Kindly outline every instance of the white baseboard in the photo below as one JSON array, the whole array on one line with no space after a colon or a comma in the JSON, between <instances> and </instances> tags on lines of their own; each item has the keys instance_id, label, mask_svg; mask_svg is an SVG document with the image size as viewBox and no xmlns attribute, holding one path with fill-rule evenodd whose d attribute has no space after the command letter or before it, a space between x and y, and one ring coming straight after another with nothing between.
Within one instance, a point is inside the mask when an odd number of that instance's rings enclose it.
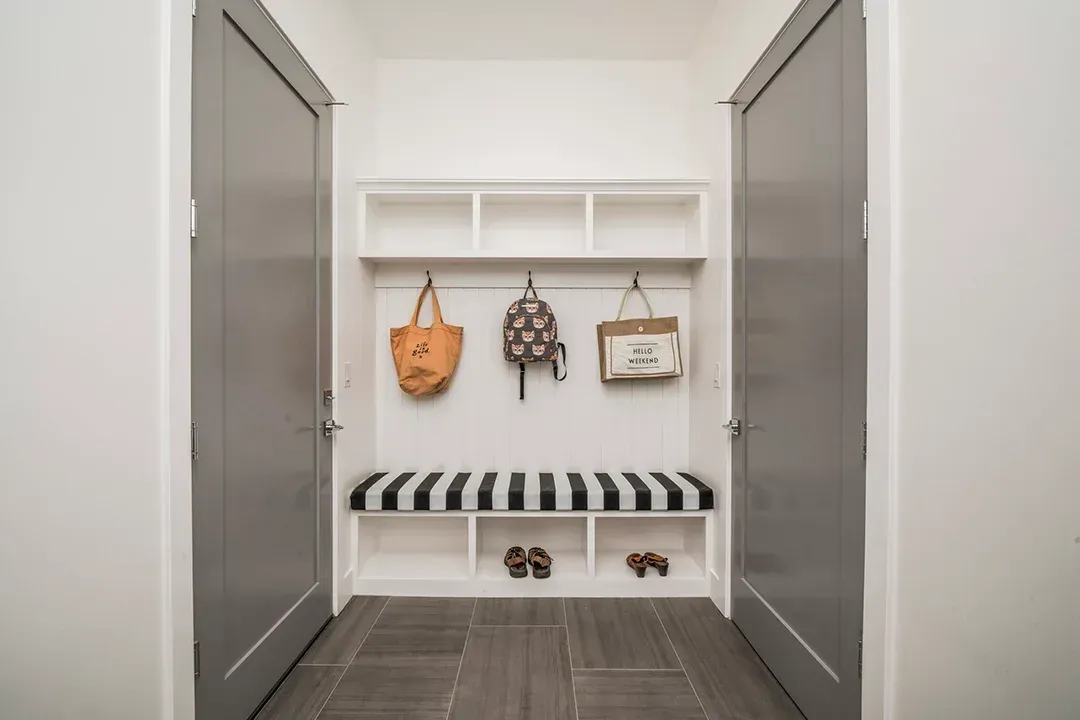
<instances>
[{"instance_id":1,"label":"white baseboard","mask_svg":"<svg viewBox=\"0 0 1080 720\"><path fill-rule=\"evenodd\" d=\"M725 617L730 618L730 604L725 592L725 583L717 574L714 570L709 570L709 596L713 603L717 608Z\"/></svg>"},{"instance_id":2,"label":"white baseboard","mask_svg":"<svg viewBox=\"0 0 1080 720\"><path fill-rule=\"evenodd\" d=\"M338 585L338 591L335 600L334 615L338 615L353 596L353 570L351 567L342 577Z\"/></svg>"}]
</instances>

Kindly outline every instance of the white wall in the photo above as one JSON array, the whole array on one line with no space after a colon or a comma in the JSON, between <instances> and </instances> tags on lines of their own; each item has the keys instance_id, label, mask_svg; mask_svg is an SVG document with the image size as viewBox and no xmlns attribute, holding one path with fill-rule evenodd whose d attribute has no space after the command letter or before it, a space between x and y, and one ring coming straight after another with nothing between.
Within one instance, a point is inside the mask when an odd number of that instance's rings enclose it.
<instances>
[{"instance_id":1,"label":"white wall","mask_svg":"<svg viewBox=\"0 0 1080 720\"><path fill-rule=\"evenodd\" d=\"M729 537L730 457L727 431L721 427L731 415L728 381L730 377L729 276L730 246L730 107L713 104L730 96L798 4L797 0L723 0L702 32L691 68L692 94L690 118L697 164L695 174L711 180L707 246L708 258L694 273L691 301L694 315L692 365L698 369L691 379L691 468L716 488L718 523L715 576L710 591L715 604L727 613L730 590L726 562ZM721 388L714 388L715 363L722 363Z\"/></svg>"},{"instance_id":2,"label":"white wall","mask_svg":"<svg viewBox=\"0 0 1080 720\"><path fill-rule=\"evenodd\" d=\"M141 720L173 716L173 695L181 715L190 707L190 588L171 584L173 570L183 573L191 553L169 543L178 503L183 506L189 483L172 441L186 445L186 384L172 358L186 355L186 333L170 333L170 314L178 301L186 319L186 269L172 265L176 249L186 243L189 117L188 86L169 84L184 75L190 47L190 3L110 0L92 4L70 1L10 4L0 27L1 94L5 97L0 145L0 214L4 219L0 253L0 369L3 415L0 419L0 640L5 658L0 669L0 715L13 718L88 718Z\"/></svg>"},{"instance_id":3,"label":"white wall","mask_svg":"<svg viewBox=\"0 0 1080 720\"><path fill-rule=\"evenodd\" d=\"M519 469L524 471L689 470L690 338L683 336L684 378L600 383L597 359L596 322L615 318L625 289L594 279L577 287L543 288L542 271L536 273L539 296L550 304L559 323L559 340L567 345L566 381L555 382L549 362L527 368L525 400L519 400L519 366L502 358L501 326L508 305L522 295L522 287L439 287L439 299L445 322L464 326L462 355L450 389L438 396L416 399L401 392L387 343L389 328L408 325L421 287L380 287L377 292L378 349L376 364L379 392L377 429L379 468L392 470ZM692 327L685 277L680 288L649 288L648 295L657 316L677 316L682 328ZM637 296L627 303L627 317L642 317L647 309ZM430 324L431 300L422 309L420 325ZM626 282L627 271L618 270L618 281Z\"/></svg>"},{"instance_id":4,"label":"white wall","mask_svg":"<svg viewBox=\"0 0 1080 720\"><path fill-rule=\"evenodd\" d=\"M380 60L378 64L377 175L386 178L686 178L694 176L696 150L690 142L687 109L689 86L686 62L524 61L458 61Z\"/></svg>"},{"instance_id":5,"label":"white wall","mask_svg":"<svg viewBox=\"0 0 1080 720\"><path fill-rule=\"evenodd\" d=\"M331 0L315 3L302 0L264 0L265 6L337 101L348 103L335 109L335 176L336 320L335 417L346 429L337 435L335 461L336 544L335 575L338 608L351 596L351 582L345 577L349 569L348 518L348 493L375 464L374 392L374 291L372 270L357 259L358 218L355 179L374 171L375 126L374 119L375 63L364 27L354 6L347 0ZM351 387L345 387L345 363L351 364Z\"/></svg>"},{"instance_id":6,"label":"white wall","mask_svg":"<svg viewBox=\"0 0 1080 720\"><path fill-rule=\"evenodd\" d=\"M1080 261L1077 100L1070 90L1080 54L1075 38L1080 6L1065 0L1040 4L1038 12L1010 0L876 0L871 0L871 409L871 424L868 522L889 528L867 561L888 566L868 579L880 583L868 597L868 617L877 627L867 651L886 680L864 717L900 720L1000 719L1063 720L1080 714L1080 491L1076 409L1080 402L1075 360L1080 350L1080 290L1075 277Z\"/></svg>"}]
</instances>

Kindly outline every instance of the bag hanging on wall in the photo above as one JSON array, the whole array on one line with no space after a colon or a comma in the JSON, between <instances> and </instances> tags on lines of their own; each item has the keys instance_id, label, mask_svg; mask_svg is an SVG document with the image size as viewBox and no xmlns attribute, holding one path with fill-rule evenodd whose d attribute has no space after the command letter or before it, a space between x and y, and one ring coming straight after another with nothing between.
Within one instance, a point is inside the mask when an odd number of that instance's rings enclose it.
<instances>
[{"instance_id":1,"label":"bag hanging on wall","mask_svg":"<svg viewBox=\"0 0 1080 720\"><path fill-rule=\"evenodd\" d=\"M517 362L520 368L519 399L524 400L525 363L549 361L553 362L553 375L558 382L566 379L566 347L557 340L557 323L549 305L538 298L530 274L528 284L523 297L510 305L505 316L503 326L504 358L510 362ZM558 357L561 348L564 363L563 374L559 376ZM531 300L528 296L530 290L533 296Z\"/></svg>"},{"instance_id":2,"label":"bag hanging on wall","mask_svg":"<svg viewBox=\"0 0 1080 720\"><path fill-rule=\"evenodd\" d=\"M390 342L401 389L412 396L425 396L439 393L447 388L460 358L463 328L444 323L435 290L430 278L419 295L409 326L390 329ZM430 290L433 304L433 324L426 328L417 326L420 310L425 297Z\"/></svg>"},{"instance_id":3,"label":"bag hanging on wall","mask_svg":"<svg viewBox=\"0 0 1080 720\"><path fill-rule=\"evenodd\" d=\"M634 283L624 293L617 319L613 321L605 321L597 325L600 368L601 381L630 379L679 377L683 375L677 317L655 318L648 298L635 277ZM621 319L628 297L634 289L640 292L649 310L649 318Z\"/></svg>"}]
</instances>

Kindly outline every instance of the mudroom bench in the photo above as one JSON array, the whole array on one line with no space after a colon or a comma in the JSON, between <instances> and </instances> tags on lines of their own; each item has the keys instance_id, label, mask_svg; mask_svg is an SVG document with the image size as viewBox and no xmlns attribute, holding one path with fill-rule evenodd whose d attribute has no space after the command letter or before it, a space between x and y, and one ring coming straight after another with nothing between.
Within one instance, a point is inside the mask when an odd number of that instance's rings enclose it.
<instances>
[{"instance_id":1,"label":"mudroom bench","mask_svg":"<svg viewBox=\"0 0 1080 720\"><path fill-rule=\"evenodd\" d=\"M554 596L707 596L714 549L713 489L687 472L435 472L378 472L364 479L351 493L350 543L352 552L351 573L354 595L381 595L531 597ZM502 561L507 547L544 547L554 560L550 579L512 579ZM650 569L642 580L624 563L627 553L658 552L671 560L667 578Z\"/></svg>"}]
</instances>

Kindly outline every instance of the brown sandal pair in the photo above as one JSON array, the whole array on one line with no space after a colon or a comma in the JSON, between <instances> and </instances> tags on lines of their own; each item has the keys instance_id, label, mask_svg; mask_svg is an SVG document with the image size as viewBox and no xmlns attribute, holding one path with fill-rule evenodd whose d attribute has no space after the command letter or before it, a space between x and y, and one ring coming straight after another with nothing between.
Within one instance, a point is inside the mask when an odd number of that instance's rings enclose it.
<instances>
[{"instance_id":1,"label":"brown sandal pair","mask_svg":"<svg viewBox=\"0 0 1080 720\"><path fill-rule=\"evenodd\" d=\"M666 576L669 568L669 563L667 558L655 553L648 552L643 555L639 553L633 553L627 556L626 561L627 565L633 569L639 578L645 578L646 570L649 566L655 567L661 576Z\"/></svg>"},{"instance_id":2,"label":"brown sandal pair","mask_svg":"<svg viewBox=\"0 0 1080 720\"><path fill-rule=\"evenodd\" d=\"M504 557L504 564L508 567L511 578L523 578L528 576L528 566L531 566L534 578L542 579L550 577L552 559L542 547L534 547L529 550L527 556L527 564L525 550L519 546L513 546L508 549Z\"/></svg>"}]
</instances>

